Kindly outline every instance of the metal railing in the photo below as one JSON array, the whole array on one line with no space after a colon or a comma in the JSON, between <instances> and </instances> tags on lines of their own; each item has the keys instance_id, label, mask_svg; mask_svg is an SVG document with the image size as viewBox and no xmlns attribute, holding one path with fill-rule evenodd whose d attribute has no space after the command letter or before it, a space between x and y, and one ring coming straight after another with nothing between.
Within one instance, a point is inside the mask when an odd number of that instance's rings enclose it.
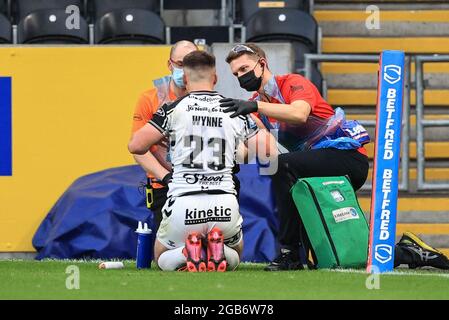
<instances>
[{"instance_id":1,"label":"metal railing","mask_svg":"<svg viewBox=\"0 0 449 320\"><path fill-rule=\"evenodd\" d=\"M417 139L416 143L417 159L417 190L438 190L449 189L449 183L435 182L431 183L425 181L425 144L424 131L425 127L449 127L449 120L433 120L424 118L424 92L425 88L424 83L424 77L423 64L428 63L449 62L449 55L435 55L431 56L417 55L415 58L415 63L416 69L415 73L416 89L416 125Z\"/></svg>"},{"instance_id":2,"label":"metal railing","mask_svg":"<svg viewBox=\"0 0 449 320\"><path fill-rule=\"evenodd\" d=\"M406 55L405 68L405 80L403 106L402 134L401 157L401 167L402 171L401 176L401 182L399 185L399 190L409 191L409 171L410 161L409 157L410 153L409 147L410 135L410 104L411 62L411 57ZM313 63L324 62L356 62L379 63L379 55L360 55L338 54L305 54L305 77L311 80ZM375 127L376 123L376 120L361 120L360 123L366 126ZM360 189L365 190L371 190L371 184L366 184Z\"/></svg>"}]
</instances>

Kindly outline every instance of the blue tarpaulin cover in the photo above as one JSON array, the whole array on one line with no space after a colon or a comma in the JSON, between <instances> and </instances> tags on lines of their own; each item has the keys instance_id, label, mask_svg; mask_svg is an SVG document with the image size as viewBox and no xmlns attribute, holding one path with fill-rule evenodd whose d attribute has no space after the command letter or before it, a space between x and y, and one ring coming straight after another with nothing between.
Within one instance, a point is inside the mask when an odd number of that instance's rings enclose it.
<instances>
[{"instance_id":1,"label":"blue tarpaulin cover","mask_svg":"<svg viewBox=\"0 0 449 320\"><path fill-rule=\"evenodd\" d=\"M42 222L33 238L33 245L38 252L36 259L52 258L59 259L91 258L98 259L135 259L136 253L137 236L135 231L138 221L145 221L152 225L153 215L145 206L145 197L139 190L139 185L145 181L145 174L139 166L135 165L109 169L79 178L68 188L56 203ZM241 183L240 196L240 210L244 220L243 228L244 236L244 250L243 261L265 262L274 258L277 246L275 235L277 228L277 218L273 195L271 191L271 179L267 176L259 176L257 165L242 165L238 176Z\"/></svg>"}]
</instances>

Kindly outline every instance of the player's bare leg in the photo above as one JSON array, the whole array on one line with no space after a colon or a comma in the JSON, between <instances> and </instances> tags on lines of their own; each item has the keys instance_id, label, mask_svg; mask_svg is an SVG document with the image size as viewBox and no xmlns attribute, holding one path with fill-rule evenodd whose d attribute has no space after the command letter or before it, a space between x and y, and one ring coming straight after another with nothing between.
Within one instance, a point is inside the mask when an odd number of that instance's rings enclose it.
<instances>
[{"instance_id":1,"label":"player's bare leg","mask_svg":"<svg viewBox=\"0 0 449 320\"><path fill-rule=\"evenodd\" d=\"M160 241L156 239L154 247L154 256L155 254L154 260L162 271L171 271L180 270L180 268L185 267L186 263L186 258L183 252L184 246L173 249L167 249Z\"/></svg>"}]
</instances>

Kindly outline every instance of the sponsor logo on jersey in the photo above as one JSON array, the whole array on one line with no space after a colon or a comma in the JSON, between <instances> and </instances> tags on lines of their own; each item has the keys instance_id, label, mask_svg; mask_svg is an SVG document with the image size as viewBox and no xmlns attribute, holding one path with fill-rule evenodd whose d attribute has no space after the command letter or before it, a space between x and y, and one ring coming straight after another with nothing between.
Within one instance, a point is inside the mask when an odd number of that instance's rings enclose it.
<instances>
[{"instance_id":1,"label":"sponsor logo on jersey","mask_svg":"<svg viewBox=\"0 0 449 320\"><path fill-rule=\"evenodd\" d=\"M166 115L165 110L161 107L159 107L156 112L156 115L163 117L167 116Z\"/></svg>"},{"instance_id":2,"label":"sponsor logo on jersey","mask_svg":"<svg viewBox=\"0 0 449 320\"><path fill-rule=\"evenodd\" d=\"M215 96L204 96L190 95L189 98L197 100L203 102L207 102L207 103L221 100L222 98L222 97L217 95Z\"/></svg>"},{"instance_id":3,"label":"sponsor logo on jersey","mask_svg":"<svg viewBox=\"0 0 449 320\"><path fill-rule=\"evenodd\" d=\"M193 184L214 185L220 185L224 178L224 175L214 175L194 174L187 173L183 175L183 176L188 184Z\"/></svg>"},{"instance_id":4,"label":"sponsor logo on jersey","mask_svg":"<svg viewBox=\"0 0 449 320\"><path fill-rule=\"evenodd\" d=\"M186 110L187 112L196 111L212 113L217 112L222 112L222 110L218 105L214 107L208 106L201 106L196 103L192 104L194 105L187 105Z\"/></svg>"},{"instance_id":5,"label":"sponsor logo on jersey","mask_svg":"<svg viewBox=\"0 0 449 320\"><path fill-rule=\"evenodd\" d=\"M231 208L227 208L222 206L219 207L217 206L207 210L190 209L186 209L185 216L185 225L200 224L210 222L231 222L231 216L232 212Z\"/></svg>"}]
</instances>

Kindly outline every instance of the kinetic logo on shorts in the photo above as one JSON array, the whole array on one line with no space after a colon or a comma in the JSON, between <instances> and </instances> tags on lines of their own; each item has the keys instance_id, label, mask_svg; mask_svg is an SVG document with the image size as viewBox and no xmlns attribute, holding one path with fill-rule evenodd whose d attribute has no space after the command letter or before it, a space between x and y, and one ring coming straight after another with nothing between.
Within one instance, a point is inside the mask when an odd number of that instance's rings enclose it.
<instances>
[{"instance_id":1,"label":"kinetic logo on shorts","mask_svg":"<svg viewBox=\"0 0 449 320\"><path fill-rule=\"evenodd\" d=\"M400 137L402 121L403 77L404 53L399 51L383 51L381 58L381 72L379 76L379 89L377 111L375 156L374 161L372 197L371 211L368 271L375 270L379 272L391 271L394 266L394 248L396 228L396 218L398 187L398 179L400 148Z\"/></svg>"},{"instance_id":2,"label":"kinetic logo on shorts","mask_svg":"<svg viewBox=\"0 0 449 320\"><path fill-rule=\"evenodd\" d=\"M231 208L225 208L222 206L219 207L214 207L213 209L203 210L197 210L196 208L192 210L186 208L185 217L185 225L200 224L210 222L231 222L231 216L232 212Z\"/></svg>"}]
</instances>

